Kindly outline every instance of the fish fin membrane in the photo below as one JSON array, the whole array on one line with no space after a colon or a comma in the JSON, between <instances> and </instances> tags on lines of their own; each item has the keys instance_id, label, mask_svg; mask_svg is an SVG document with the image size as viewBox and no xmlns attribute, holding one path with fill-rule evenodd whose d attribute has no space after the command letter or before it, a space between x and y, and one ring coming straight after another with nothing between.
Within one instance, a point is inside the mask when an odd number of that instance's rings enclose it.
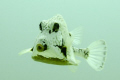
<instances>
[{"instance_id":1,"label":"fish fin membrane","mask_svg":"<svg viewBox=\"0 0 120 80\"><path fill-rule=\"evenodd\" d=\"M88 63L91 67L97 71L101 71L104 67L105 62L106 58L106 52L107 48L106 50L106 44L104 40L99 40L97 41L96 41L89 45L88 48L89 51L88 56L86 59Z\"/></svg>"},{"instance_id":2,"label":"fish fin membrane","mask_svg":"<svg viewBox=\"0 0 120 80\"><path fill-rule=\"evenodd\" d=\"M74 73L77 72L78 68L78 66L73 65L69 65L71 66L68 66L69 70Z\"/></svg>"},{"instance_id":3,"label":"fish fin membrane","mask_svg":"<svg viewBox=\"0 0 120 80\"><path fill-rule=\"evenodd\" d=\"M33 48L31 48L23 50L19 53L17 54L21 55L31 52L31 49Z\"/></svg>"},{"instance_id":4,"label":"fish fin membrane","mask_svg":"<svg viewBox=\"0 0 120 80\"><path fill-rule=\"evenodd\" d=\"M81 42L82 31L82 27L78 27L76 28L70 32L70 34L73 38L73 45L79 45Z\"/></svg>"}]
</instances>

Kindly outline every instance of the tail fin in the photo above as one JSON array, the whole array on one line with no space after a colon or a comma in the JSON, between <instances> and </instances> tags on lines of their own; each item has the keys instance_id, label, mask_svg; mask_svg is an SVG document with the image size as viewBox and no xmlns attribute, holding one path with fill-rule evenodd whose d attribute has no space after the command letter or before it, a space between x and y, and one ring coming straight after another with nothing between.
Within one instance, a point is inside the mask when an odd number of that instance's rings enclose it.
<instances>
[{"instance_id":1,"label":"tail fin","mask_svg":"<svg viewBox=\"0 0 120 80\"><path fill-rule=\"evenodd\" d=\"M101 40L99 40L94 42L88 46L88 52L89 50L88 57L86 59L88 63L91 67L97 71L99 71L103 69L104 67L104 65L106 57L106 45L105 41Z\"/></svg>"}]
</instances>

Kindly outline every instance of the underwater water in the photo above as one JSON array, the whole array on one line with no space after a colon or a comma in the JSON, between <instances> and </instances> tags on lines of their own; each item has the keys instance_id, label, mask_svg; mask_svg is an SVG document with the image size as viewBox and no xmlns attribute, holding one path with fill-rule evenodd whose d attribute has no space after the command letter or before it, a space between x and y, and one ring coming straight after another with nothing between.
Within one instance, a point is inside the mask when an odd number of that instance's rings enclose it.
<instances>
[{"instance_id":1,"label":"underwater water","mask_svg":"<svg viewBox=\"0 0 120 80\"><path fill-rule=\"evenodd\" d=\"M118 0L33 0L0 0L0 51L1 49L0 56L0 80L120 80L120 50L119 52L120 44L120 4L119 6L120 1ZM91 42L102 39L106 41L107 45L107 58L105 66L103 70L99 72L96 71L91 68L85 60L80 57L81 58L78 58L81 62L78 67L77 71L73 73L69 70L68 66L64 66L45 64L46 63L35 62L31 57L31 53L28 53L21 56L17 54L22 50L33 47L35 39L39 33L39 24L41 20L45 20L50 18L56 15L57 14L61 14L64 18L68 26L69 31L79 26L82 26L83 30L82 39L82 44L76 47L82 48L86 48Z\"/></svg>"}]
</instances>

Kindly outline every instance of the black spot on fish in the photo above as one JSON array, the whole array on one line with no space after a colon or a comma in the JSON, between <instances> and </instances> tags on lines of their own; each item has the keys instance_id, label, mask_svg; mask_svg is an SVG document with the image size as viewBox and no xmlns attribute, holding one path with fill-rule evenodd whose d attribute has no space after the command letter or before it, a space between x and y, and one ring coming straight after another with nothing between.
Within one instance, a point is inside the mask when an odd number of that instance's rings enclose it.
<instances>
[{"instance_id":1,"label":"black spot on fish","mask_svg":"<svg viewBox=\"0 0 120 80\"><path fill-rule=\"evenodd\" d=\"M58 32L59 28L59 24L58 23L54 23L53 30L53 32Z\"/></svg>"},{"instance_id":2,"label":"black spot on fish","mask_svg":"<svg viewBox=\"0 0 120 80\"><path fill-rule=\"evenodd\" d=\"M89 56L89 50L87 49L85 50L84 51L84 57L87 59Z\"/></svg>"},{"instance_id":3,"label":"black spot on fish","mask_svg":"<svg viewBox=\"0 0 120 80\"><path fill-rule=\"evenodd\" d=\"M44 47L44 51L47 50L47 45L45 43Z\"/></svg>"},{"instance_id":4,"label":"black spot on fish","mask_svg":"<svg viewBox=\"0 0 120 80\"><path fill-rule=\"evenodd\" d=\"M62 38L62 46L64 46L64 40Z\"/></svg>"},{"instance_id":5,"label":"black spot on fish","mask_svg":"<svg viewBox=\"0 0 120 80\"><path fill-rule=\"evenodd\" d=\"M61 51L66 58L66 53L67 49L66 46L63 46L61 50Z\"/></svg>"},{"instance_id":6,"label":"black spot on fish","mask_svg":"<svg viewBox=\"0 0 120 80\"><path fill-rule=\"evenodd\" d=\"M66 57L66 53L67 49L66 46L62 46L54 45L55 47L59 47L61 50L61 54L62 52L65 57Z\"/></svg>"},{"instance_id":7,"label":"black spot on fish","mask_svg":"<svg viewBox=\"0 0 120 80\"><path fill-rule=\"evenodd\" d=\"M51 30L49 30L49 34L51 34Z\"/></svg>"},{"instance_id":8,"label":"black spot on fish","mask_svg":"<svg viewBox=\"0 0 120 80\"><path fill-rule=\"evenodd\" d=\"M70 36L71 36L70 32L69 35Z\"/></svg>"},{"instance_id":9,"label":"black spot on fish","mask_svg":"<svg viewBox=\"0 0 120 80\"><path fill-rule=\"evenodd\" d=\"M62 46L54 45L60 48L61 50L62 48Z\"/></svg>"},{"instance_id":10,"label":"black spot on fish","mask_svg":"<svg viewBox=\"0 0 120 80\"><path fill-rule=\"evenodd\" d=\"M33 48L29 51L33 51L34 46Z\"/></svg>"},{"instance_id":11,"label":"black spot on fish","mask_svg":"<svg viewBox=\"0 0 120 80\"><path fill-rule=\"evenodd\" d=\"M42 21L39 25L39 28L42 32Z\"/></svg>"}]
</instances>

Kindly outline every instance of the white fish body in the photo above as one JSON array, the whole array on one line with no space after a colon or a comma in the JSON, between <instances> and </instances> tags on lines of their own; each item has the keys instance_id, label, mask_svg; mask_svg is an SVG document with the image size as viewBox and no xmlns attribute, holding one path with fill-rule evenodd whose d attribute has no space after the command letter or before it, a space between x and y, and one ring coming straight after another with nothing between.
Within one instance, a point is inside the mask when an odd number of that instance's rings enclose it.
<instances>
[{"instance_id":1,"label":"white fish body","mask_svg":"<svg viewBox=\"0 0 120 80\"><path fill-rule=\"evenodd\" d=\"M40 28L40 33L37 38L36 40L33 48L22 51L20 54L23 54L31 51L32 53L33 51L32 58L36 61L38 61L50 64L63 65L77 65L79 64L79 60L76 60L75 56L79 56L82 57L87 60L88 64L94 69L98 71L102 70L104 66L106 55L106 45L105 41L101 40L94 42L87 48L82 49L76 48L72 45L76 44L79 45L81 36L81 28L79 27L74 30L71 32L68 31L67 25L62 16L61 15L57 15L51 18L52 19L44 20L42 21L39 26Z\"/></svg>"}]
</instances>

